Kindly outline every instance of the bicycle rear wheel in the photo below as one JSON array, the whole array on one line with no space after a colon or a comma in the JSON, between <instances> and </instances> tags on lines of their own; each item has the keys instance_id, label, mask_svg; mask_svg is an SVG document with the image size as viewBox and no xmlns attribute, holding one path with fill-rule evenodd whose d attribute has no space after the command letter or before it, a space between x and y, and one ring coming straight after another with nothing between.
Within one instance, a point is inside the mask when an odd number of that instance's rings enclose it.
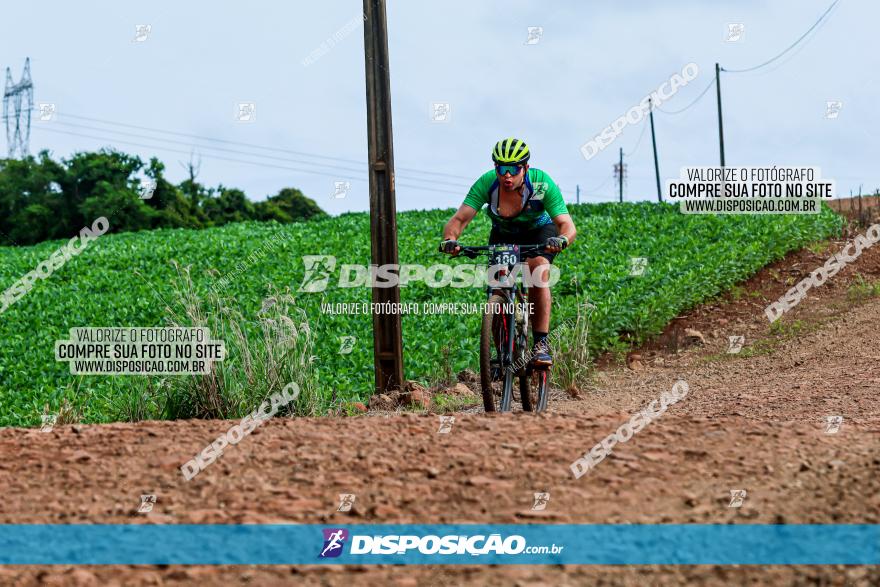
<instances>
[{"instance_id":1,"label":"bicycle rear wheel","mask_svg":"<svg viewBox=\"0 0 880 587\"><path fill-rule=\"evenodd\" d=\"M529 412L533 410L533 403L531 395L530 377L526 376L520 376L520 393L523 411Z\"/></svg>"}]
</instances>

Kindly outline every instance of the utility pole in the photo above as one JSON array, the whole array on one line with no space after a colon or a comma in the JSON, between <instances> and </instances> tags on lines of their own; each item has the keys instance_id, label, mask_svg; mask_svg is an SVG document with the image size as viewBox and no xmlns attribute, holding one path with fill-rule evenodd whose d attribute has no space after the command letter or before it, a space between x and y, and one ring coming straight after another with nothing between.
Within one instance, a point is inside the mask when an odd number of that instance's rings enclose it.
<instances>
[{"instance_id":1,"label":"utility pole","mask_svg":"<svg viewBox=\"0 0 880 587\"><path fill-rule=\"evenodd\" d=\"M393 144L386 11L386 0L364 0L364 26L369 173L371 238L371 258L374 265L398 264L398 256L393 155ZM375 391L385 391L403 387L402 332L400 314L394 311L373 314ZM397 307L400 301L399 286L387 288L372 287L372 302Z\"/></svg>"},{"instance_id":2,"label":"utility pole","mask_svg":"<svg viewBox=\"0 0 880 587\"><path fill-rule=\"evenodd\" d=\"M716 87L717 99L718 121L719 133L720 155L720 163L722 168L725 167L724 142L723 134L722 113L721 93L720 86L720 67L719 63L715 63L716 77Z\"/></svg>"},{"instance_id":3,"label":"utility pole","mask_svg":"<svg viewBox=\"0 0 880 587\"><path fill-rule=\"evenodd\" d=\"M576 184L576 203L579 204L580 202L580 189L579 184Z\"/></svg>"},{"instance_id":4,"label":"utility pole","mask_svg":"<svg viewBox=\"0 0 880 587\"><path fill-rule=\"evenodd\" d=\"M619 200L621 204L623 201L623 186L624 178L626 171L626 167L623 162L623 150L621 147L619 150L619 163L614 165L614 173L618 180L619 186Z\"/></svg>"},{"instance_id":5,"label":"utility pole","mask_svg":"<svg viewBox=\"0 0 880 587\"><path fill-rule=\"evenodd\" d=\"M653 107L651 99L649 97L649 116L652 138L653 152L655 171L657 192L658 202L662 202L661 187L656 140L653 113Z\"/></svg>"},{"instance_id":6,"label":"utility pole","mask_svg":"<svg viewBox=\"0 0 880 587\"><path fill-rule=\"evenodd\" d=\"M859 207L859 222L864 222L863 216L862 205L862 190L863 184L860 184L859 189L858 197Z\"/></svg>"}]
</instances>

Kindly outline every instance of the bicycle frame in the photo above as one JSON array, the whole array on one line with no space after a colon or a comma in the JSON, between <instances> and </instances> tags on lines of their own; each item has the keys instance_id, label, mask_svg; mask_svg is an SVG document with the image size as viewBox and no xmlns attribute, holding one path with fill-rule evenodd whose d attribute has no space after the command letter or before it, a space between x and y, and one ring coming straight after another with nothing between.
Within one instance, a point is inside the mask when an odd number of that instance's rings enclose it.
<instances>
[{"instance_id":1,"label":"bicycle frame","mask_svg":"<svg viewBox=\"0 0 880 587\"><path fill-rule=\"evenodd\" d=\"M481 247L462 247L461 254L472 259L483 253L489 254L490 282L486 289L486 300L491 299L493 295L501 296L504 309L499 314L501 321L501 331L497 342L493 342L498 354L498 368L503 384L500 411L509 411L512 398L513 376L526 377L531 371L527 360L518 365L517 349L524 356L527 345L529 313L522 309L527 300L528 288L527 280L516 281L516 271L530 258L536 256L544 250L545 245L505 245L500 244ZM492 379L495 380L494 367ZM496 279L491 279L493 273Z\"/></svg>"}]
</instances>

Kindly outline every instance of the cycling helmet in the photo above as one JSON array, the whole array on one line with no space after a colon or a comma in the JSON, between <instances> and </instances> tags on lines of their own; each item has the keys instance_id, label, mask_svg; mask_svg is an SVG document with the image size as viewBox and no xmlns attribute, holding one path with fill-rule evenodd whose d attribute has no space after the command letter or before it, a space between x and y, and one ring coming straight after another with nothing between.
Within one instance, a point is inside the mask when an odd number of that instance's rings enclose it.
<instances>
[{"instance_id":1,"label":"cycling helmet","mask_svg":"<svg viewBox=\"0 0 880 587\"><path fill-rule=\"evenodd\" d=\"M492 153L492 159L497 164L525 164L529 159L530 155L529 148L525 142L521 140L513 138L506 138L496 143Z\"/></svg>"}]
</instances>

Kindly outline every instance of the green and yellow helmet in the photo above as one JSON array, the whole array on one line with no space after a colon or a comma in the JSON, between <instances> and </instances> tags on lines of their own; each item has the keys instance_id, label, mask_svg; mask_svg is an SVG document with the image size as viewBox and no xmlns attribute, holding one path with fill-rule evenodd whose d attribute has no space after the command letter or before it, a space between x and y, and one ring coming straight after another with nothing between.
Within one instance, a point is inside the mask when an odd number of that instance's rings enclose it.
<instances>
[{"instance_id":1,"label":"green and yellow helmet","mask_svg":"<svg viewBox=\"0 0 880 587\"><path fill-rule=\"evenodd\" d=\"M524 141L514 138L506 138L496 143L492 153L492 159L497 164L524 164L529 160L530 154L529 148Z\"/></svg>"}]
</instances>

